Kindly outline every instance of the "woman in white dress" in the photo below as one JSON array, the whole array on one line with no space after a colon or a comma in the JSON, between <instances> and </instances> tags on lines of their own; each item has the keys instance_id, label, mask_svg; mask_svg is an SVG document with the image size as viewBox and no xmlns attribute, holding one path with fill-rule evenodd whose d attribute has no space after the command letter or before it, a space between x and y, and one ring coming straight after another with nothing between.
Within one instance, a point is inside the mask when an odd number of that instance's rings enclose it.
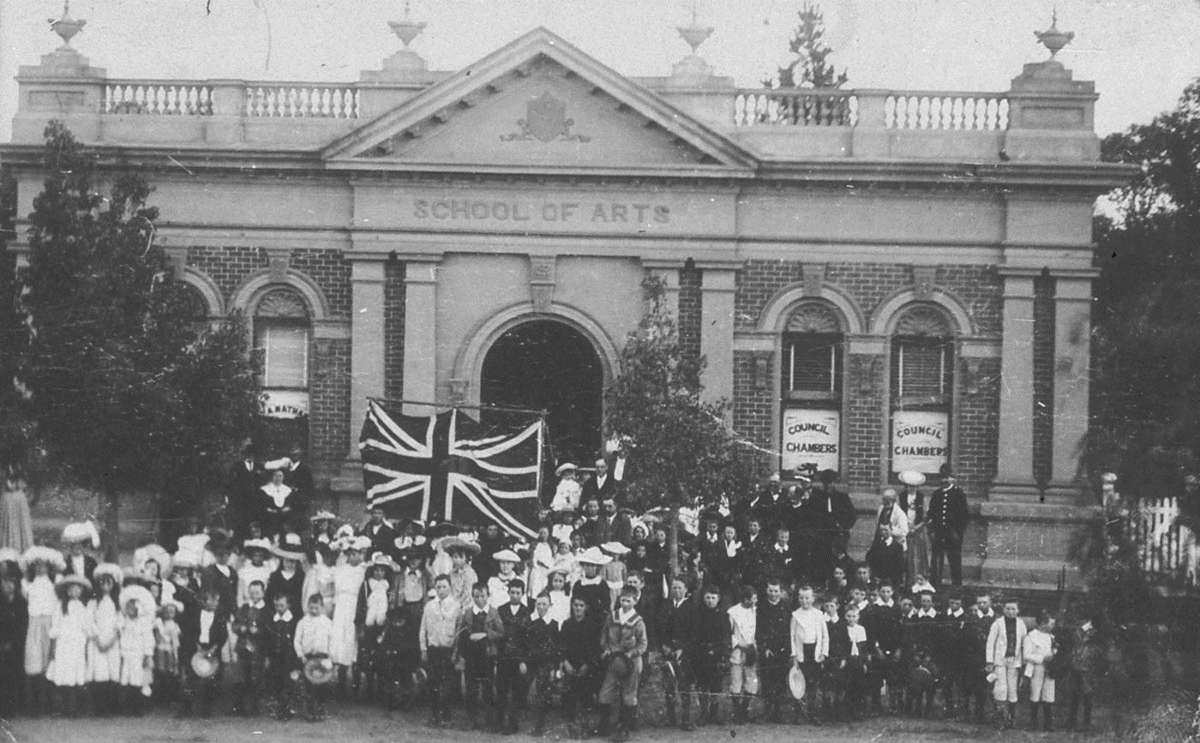
<instances>
[{"instance_id":1,"label":"woman in white dress","mask_svg":"<svg viewBox=\"0 0 1200 743\"><path fill-rule=\"evenodd\" d=\"M333 568L334 608L332 617L333 631L330 646L330 659L338 667L339 691L345 694L346 682L357 656L357 628L355 624L359 592L365 578L364 552L372 547L370 537L360 536L354 538L344 545L342 552L346 562Z\"/></svg>"},{"instance_id":2,"label":"woman in white dress","mask_svg":"<svg viewBox=\"0 0 1200 743\"><path fill-rule=\"evenodd\" d=\"M55 588L60 601L60 607L53 617L48 636L53 642L52 658L46 674L47 681L56 686L64 713L73 716L80 714L85 686L87 682L87 648L92 630L92 607L87 597L91 589L90 583L85 577L67 574Z\"/></svg>"},{"instance_id":3,"label":"woman in white dress","mask_svg":"<svg viewBox=\"0 0 1200 743\"><path fill-rule=\"evenodd\" d=\"M98 714L105 717L114 710L118 701L116 686L120 676L121 656L118 638L120 615L118 589L123 579L123 573L120 567L113 563L104 563L96 567L93 578L96 588L96 597L93 602L91 634L87 651L87 678L91 686Z\"/></svg>"}]
</instances>

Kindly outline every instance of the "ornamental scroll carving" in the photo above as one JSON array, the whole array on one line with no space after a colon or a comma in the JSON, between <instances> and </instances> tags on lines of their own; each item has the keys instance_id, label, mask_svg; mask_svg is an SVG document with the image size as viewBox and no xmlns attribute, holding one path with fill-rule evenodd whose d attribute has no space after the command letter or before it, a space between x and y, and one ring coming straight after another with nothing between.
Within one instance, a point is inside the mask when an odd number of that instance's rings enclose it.
<instances>
[{"instance_id":1,"label":"ornamental scroll carving","mask_svg":"<svg viewBox=\"0 0 1200 743\"><path fill-rule=\"evenodd\" d=\"M575 122L566 116L566 104L548 92L544 93L528 102L526 117L516 122L520 131L499 136L501 141L523 141L536 140L546 143L554 141L575 141L583 143L590 142L592 137L579 134L572 134L571 129Z\"/></svg>"}]
</instances>

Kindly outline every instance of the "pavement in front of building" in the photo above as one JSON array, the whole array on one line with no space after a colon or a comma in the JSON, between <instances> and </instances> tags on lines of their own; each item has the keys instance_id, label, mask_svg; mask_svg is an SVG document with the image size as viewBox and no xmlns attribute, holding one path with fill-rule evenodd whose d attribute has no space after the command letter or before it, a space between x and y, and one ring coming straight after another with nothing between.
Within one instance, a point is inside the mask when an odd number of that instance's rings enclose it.
<instances>
[{"instance_id":1,"label":"pavement in front of building","mask_svg":"<svg viewBox=\"0 0 1200 743\"><path fill-rule=\"evenodd\" d=\"M376 707L358 706L331 708L330 718L320 724L297 720L281 723L265 717L247 718L220 716L204 719L177 719L163 712L140 718L19 719L0 722L0 743L54 742L59 743L301 743L305 741L403 743L407 741L458 742L489 740L529 740L530 721L524 719L521 732L512 737L468 731L459 712L453 728L437 729L424 726L423 717L414 712L390 715ZM1003 741L1007 743L1028 743L1034 741L1117 741L1116 736L1061 733L1037 733L1021 730L1001 731L988 727L944 721L879 718L852 724L830 724L820 727L755 724L732 727L728 725L703 727L691 733L645 724L633 734L633 740L660 741L664 743L712 743L737 740L741 743L777 743L781 739L838 743L946 741ZM564 724L554 724L542 741L570 741Z\"/></svg>"}]
</instances>

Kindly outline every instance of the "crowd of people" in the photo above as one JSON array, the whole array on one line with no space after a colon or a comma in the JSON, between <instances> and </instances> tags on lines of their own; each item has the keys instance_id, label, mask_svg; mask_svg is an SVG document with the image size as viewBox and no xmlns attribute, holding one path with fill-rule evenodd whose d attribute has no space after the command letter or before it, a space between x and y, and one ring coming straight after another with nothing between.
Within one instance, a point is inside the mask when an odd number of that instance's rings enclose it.
<instances>
[{"instance_id":1,"label":"crowd of people","mask_svg":"<svg viewBox=\"0 0 1200 743\"><path fill-rule=\"evenodd\" d=\"M967 517L964 496L947 470L926 503L922 475L904 473L902 492L885 491L877 516L877 536L861 561L847 555L848 536L858 514L832 472L775 476L738 501L681 509L673 548L669 511L636 512L623 504L621 484L602 460L584 483L573 465L562 465L556 496L528 541L485 527L390 518L377 507L360 523L342 523L328 510L307 514L292 494L305 492L297 457L262 465L248 459L230 481L231 505L244 520L229 531L194 520L172 552L156 543L140 547L128 566L96 561L97 532L89 522L70 524L62 533L62 552L42 545L0 555L0 714L140 714L152 707L169 707L180 715L241 714L322 720L333 700L366 702L394 708L428 704L430 723L515 733L526 716L535 736L559 720L576 736L630 737L648 684L663 689L666 724L680 727L756 720L816 724L876 714L945 715L1012 725L1023 699L1034 724L1054 725L1057 683L1065 681L1072 695L1067 724L1090 721L1092 691L1106 652L1090 622L1066 633L1047 615L1028 625L1014 600L994 601L987 591L962 592L959 555ZM942 580L943 557L952 568L949 581Z\"/></svg>"}]
</instances>

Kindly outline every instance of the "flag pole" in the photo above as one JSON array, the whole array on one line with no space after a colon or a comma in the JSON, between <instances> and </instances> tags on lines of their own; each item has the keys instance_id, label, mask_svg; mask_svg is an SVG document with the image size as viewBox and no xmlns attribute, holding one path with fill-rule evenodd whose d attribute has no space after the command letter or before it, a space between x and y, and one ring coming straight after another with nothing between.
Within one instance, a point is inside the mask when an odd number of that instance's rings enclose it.
<instances>
[{"instance_id":1,"label":"flag pole","mask_svg":"<svg viewBox=\"0 0 1200 743\"><path fill-rule=\"evenodd\" d=\"M475 405L467 404L436 402L370 396L366 399L379 402L431 407L469 409L536 415L543 418L547 417L548 411L544 409L521 408L500 406L491 404L479 404Z\"/></svg>"}]
</instances>

